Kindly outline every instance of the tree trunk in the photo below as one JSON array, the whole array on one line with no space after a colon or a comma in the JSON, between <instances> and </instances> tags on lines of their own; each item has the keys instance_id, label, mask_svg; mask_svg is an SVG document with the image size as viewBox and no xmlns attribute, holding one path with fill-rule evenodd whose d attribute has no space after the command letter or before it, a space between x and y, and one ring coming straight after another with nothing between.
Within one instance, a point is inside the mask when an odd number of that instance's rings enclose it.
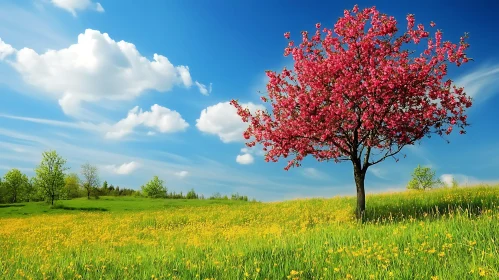
<instances>
[{"instance_id":1,"label":"tree trunk","mask_svg":"<svg viewBox=\"0 0 499 280\"><path fill-rule=\"evenodd\" d=\"M51 205L54 205L54 195L52 195L51 198Z\"/></svg>"},{"instance_id":2,"label":"tree trunk","mask_svg":"<svg viewBox=\"0 0 499 280\"><path fill-rule=\"evenodd\" d=\"M361 166L360 165L360 161L357 163L354 162L354 176L356 185L357 197L357 202L356 215L357 219L363 220L365 216L365 190L364 185L366 170L362 170Z\"/></svg>"}]
</instances>

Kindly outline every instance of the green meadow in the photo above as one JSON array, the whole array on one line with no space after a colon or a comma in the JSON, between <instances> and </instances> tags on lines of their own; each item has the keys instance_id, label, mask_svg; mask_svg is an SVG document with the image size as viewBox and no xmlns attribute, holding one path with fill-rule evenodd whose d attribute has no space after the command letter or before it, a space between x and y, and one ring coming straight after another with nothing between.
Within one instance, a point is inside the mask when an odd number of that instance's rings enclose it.
<instances>
[{"instance_id":1,"label":"green meadow","mask_svg":"<svg viewBox=\"0 0 499 280\"><path fill-rule=\"evenodd\" d=\"M499 275L499 186L477 186L368 195L366 221L362 224L355 219L355 197L340 197L324 199L306 199L269 203L214 200L178 200L102 197L97 200L78 199L58 202L54 208L42 203L29 203L0 206L0 274L3 279L497 279Z\"/></svg>"}]
</instances>

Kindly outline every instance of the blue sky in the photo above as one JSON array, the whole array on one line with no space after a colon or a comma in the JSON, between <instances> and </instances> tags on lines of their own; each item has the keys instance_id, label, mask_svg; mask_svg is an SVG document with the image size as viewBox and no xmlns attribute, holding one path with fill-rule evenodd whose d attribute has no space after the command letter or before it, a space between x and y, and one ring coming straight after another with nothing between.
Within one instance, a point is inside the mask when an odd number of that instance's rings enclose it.
<instances>
[{"instance_id":1,"label":"blue sky","mask_svg":"<svg viewBox=\"0 0 499 280\"><path fill-rule=\"evenodd\" d=\"M405 148L406 157L396 163L392 158L370 168L366 181L366 192L390 191L404 188L413 169L419 164L433 167L439 176L448 179L454 177L461 183L498 182L499 154L497 117L499 72L499 37L495 36L499 22L495 14L499 4L494 1L410 1L395 5L393 1L316 1L313 5L300 1L231 1L186 1L5 0L0 4L0 174L17 167L31 176L43 150L55 149L67 160L71 171L79 173L81 164L89 162L99 167L101 179L123 187L138 188L154 175L160 176L170 190L185 191L193 188L204 194L238 192L263 201L271 201L314 196L326 197L351 194L355 191L351 164L319 163L312 158L304 160L302 167L284 171L287 162L265 163L261 151L245 149L241 133L245 128L227 102L235 98L253 108L261 106L258 90L265 90L265 70L279 70L292 64L292 59L282 56L286 42L282 33L290 31L292 37L303 30L314 30L315 23L320 22L325 27L332 27L344 9L351 9L356 2L362 8L374 5L382 12L394 16L404 29L406 25L405 16L409 13L415 14L417 23L429 24L432 19L444 33L444 38L456 42L465 31L470 33L468 56L475 59L461 68L451 67L448 76L474 97L474 105L468 112L471 125L466 135L454 134L448 137L450 144L438 137L426 138L417 146Z\"/></svg>"}]
</instances>

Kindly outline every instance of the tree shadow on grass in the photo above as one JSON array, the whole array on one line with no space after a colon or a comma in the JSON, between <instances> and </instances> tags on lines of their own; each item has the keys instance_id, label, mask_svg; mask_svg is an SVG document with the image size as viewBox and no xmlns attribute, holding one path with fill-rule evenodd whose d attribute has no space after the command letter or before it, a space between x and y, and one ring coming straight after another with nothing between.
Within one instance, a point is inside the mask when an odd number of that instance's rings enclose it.
<instances>
[{"instance_id":1,"label":"tree shadow on grass","mask_svg":"<svg viewBox=\"0 0 499 280\"><path fill-rule=\"evenodd\" d=\"M0 204L0 208L4 208L15 207L23 207L26 205L22 204Z\"/></svg>"},{"instance_id":2,"label":"tree shadow on grass","mask_svg":"<svg viewBox=\"0 0 499 280\"><path fill-rule=\"evenodd\" d=\"M50 207L52 208L50 209L55 209L70 210L83 211L102 212L107 211L109 210L105 208L95 207L73 207L61 205L54 205Z\"/></svg>"}]
</instances>

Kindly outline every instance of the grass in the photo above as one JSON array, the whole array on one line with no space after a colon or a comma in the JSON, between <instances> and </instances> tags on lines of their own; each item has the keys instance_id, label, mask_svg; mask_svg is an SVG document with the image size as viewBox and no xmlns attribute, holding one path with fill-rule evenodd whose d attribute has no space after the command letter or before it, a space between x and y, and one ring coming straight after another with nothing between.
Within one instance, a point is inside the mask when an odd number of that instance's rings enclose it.
<instances>
[{"instance_id":1,"label":"grass","mask_svg":"<svg viewBox=\"0 0 499 280\"><path fill-rule=\"evenodd\" d=\"M160 210L187 207L194 207L214 205L221 205L244 204L245 202L241 201L219 200L199 200L177 199L168 200L162 199L154 199L135 197L124 197L104 196L97 199L80 198L69 200L57 201L53 207L44 202L34 202L18 204L0 204L0 218L30 216L44 214L60 214L67 213L67 210L98 211L109 211L114 213L121 212L130 212Z\"/></svg>"},{"instance_id":2,"label":"grass","mask_svg":"<svg viewBox=\"0 0 499 280\"><path fill-rule=\"evenodd\" d=\"M472 188L444 189L425 192L408 192L367 196L367 223L359 224L353 218L354 198L310 199L271 203L245 203L226 201L160 201L131 198L63 201L64 207L81 208L103 208L109 211L98 212L44 208L43 204L25 203L24 207L41 208L25 216L11 218L4 213L12 208L0 208L0 253L0 277L7 279L120 279L499 279L499 255L499 187L478 186Z\"/></svg>"}]
</instances>

